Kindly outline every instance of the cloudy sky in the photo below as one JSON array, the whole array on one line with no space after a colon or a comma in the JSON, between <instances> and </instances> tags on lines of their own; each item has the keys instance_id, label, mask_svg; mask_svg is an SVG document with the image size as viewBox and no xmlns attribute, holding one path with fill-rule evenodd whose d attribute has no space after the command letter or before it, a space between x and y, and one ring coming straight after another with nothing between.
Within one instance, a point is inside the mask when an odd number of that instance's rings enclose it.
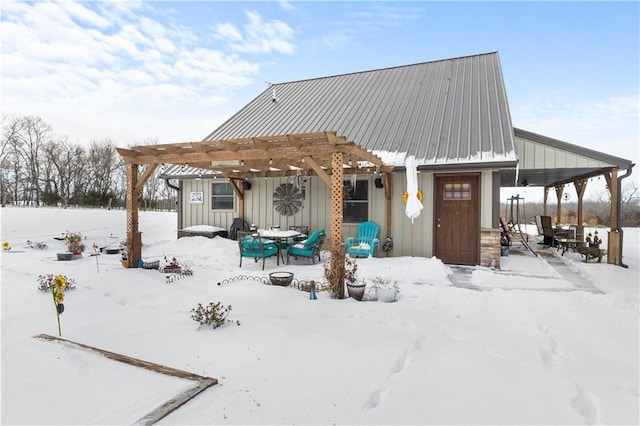
<instances>
[{"instance_id":1,"label":"cloudy sky","mask_svg":"<svg viewBox=\"0 0 640 426\"><path fill-rule=\"evenodd\" d=\"M71 141L82 143L109 138L121 147L152 139L160 142L199 141L272 83L291 81L496 51L500 54L514 126L638 162L639 40L639 7L637 2L344 2L107 2L36 1L20 2L1 0L0 32L2 39L2 114L38 115Z\"/></svg>"}]
</instances>

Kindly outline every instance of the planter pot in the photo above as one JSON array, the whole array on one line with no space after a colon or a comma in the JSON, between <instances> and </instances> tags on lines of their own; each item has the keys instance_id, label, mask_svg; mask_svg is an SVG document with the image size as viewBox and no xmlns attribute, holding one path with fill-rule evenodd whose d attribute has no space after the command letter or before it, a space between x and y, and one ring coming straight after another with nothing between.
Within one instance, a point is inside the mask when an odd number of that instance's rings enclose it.
<instances>
[{"instance_id":1,"label":"planter pot","mask_svg":"<svg viewBox=\"0 0 640 426\"><path fill-rule=\"evenodd\" d=\"M69 261L73 259L73 253L67 252L63 253L57 253L57 260L60 261Z\"/></svg>"},{"instance_id":2,"label":"planter pot","mask_svg":"<svg viewBox=\"0 0 640 426\"><path fill-rule=\"evenodd\" d=\"M129 262L130 261L122 259L124 260L121 260L121 262L124 268L129 268Z\"/></svg>"},{"instance_id":3,"label":"planter pot","mask_svg":"<svg viewBox=\"0 0 640 426\"><path fill-rule=\"evenodd\" d=\"M376 291L376 296L378 301L389 303L395 301L395 289L391 288L377 288Z\"/></svg>"},{"instance_id":4,"label":"planter pot","mask_svg":"<svg viewBox=\"0 0 640 426\"><path fill-rule=\"evenodd\" d=\"M348 296L356 300L361 301L363 298L365 292L366 284L352 284L348 283L347 286Z\"/></svg>"},{"instance_id":5,"label":"planter pot","mask_svg":"<svg viewBox=\"0 0 640 426\"><path fill-rule=\"evenodd\" d=\"M293 279L294 274L290 272L275 272L268 274L272 285L285 286L289 286Z\"/></svg>"}]
</instances>

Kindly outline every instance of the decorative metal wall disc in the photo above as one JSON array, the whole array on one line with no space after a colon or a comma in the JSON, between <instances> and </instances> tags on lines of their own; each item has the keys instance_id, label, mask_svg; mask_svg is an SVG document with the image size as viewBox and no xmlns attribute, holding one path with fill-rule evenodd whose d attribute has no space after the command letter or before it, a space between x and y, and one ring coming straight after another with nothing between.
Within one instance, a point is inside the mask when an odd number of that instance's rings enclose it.
<instances>
[{"instance_id":1,"label":"decorative metal wall disc","mask_svg":"<svg viewBox=\"0 0 640 426\"><path fill-rule=\"evenodd\" d=\"M275 209L282 215L291 216L298 212L302 205L303 196L299 188L290 183L285 183L277 187L273 195Z\"/></svg>"}]
</instances>

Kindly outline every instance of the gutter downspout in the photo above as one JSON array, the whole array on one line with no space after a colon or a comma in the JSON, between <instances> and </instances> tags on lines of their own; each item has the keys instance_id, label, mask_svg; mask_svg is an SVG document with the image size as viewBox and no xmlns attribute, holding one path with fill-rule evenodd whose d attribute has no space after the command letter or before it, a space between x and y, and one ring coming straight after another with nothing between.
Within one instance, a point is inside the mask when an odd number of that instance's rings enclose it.
<instances>
[{"instance_id":1,"label":"gutter downspout","mask_svg":"<svg viewBox=\"0 0 640 426\"><path fill-rule=\"evenodd\" d=\"M177 229L182 229L181 222L182 224L182 211L181 204L182 206L181 198L182 200L181 194L181 190L180 186L175 186L170 183L170 178L165 178L165 183L169 188L174 189L177 193L176 197L177 203L176 207L177 213Z\"/></svg>"},{"instance_id":2,"label":"gutter downspout","mask_svg":"<svg viewBox=\"0 0 640 426\"><path fill-rule=\"evenodd\" d=\"M617 209L617 220L618 228L611 231L620 232L619 256L620 262L620 266L621 266L627 269L629 265L624 264L622 260L623 246L623 231L621 225L621 191L622 187L621 180L631 175L632 169L635 164L631 164L626 170L625 174L617 177L618 192L618 196L616 201Z\"/></svg>"}]
</instances>

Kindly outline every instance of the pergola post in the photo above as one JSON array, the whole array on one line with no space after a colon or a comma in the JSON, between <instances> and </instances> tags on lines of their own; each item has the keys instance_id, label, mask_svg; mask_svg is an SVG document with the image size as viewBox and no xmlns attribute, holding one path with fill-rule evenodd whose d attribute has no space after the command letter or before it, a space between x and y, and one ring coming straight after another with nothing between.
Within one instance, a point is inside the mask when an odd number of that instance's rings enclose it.
<instances>
[{"instance_id":1,"label":"pergola post","mask_svg":"<svg viewBox=\"0 0 640 426\"><path fill-rule=\"evenodd\" d=\"M584 236L583 228L584 230L583 221L583 199L586 188L588 181L587 179L581 179L574 182L574 185L577 193L578 199L577 222L577 233L579 234L574 237L578 239L578 236Z\"/></svg>"},{"instance_id":2,"label":"pergola post","mask_svg":"<svg viewBox=\"0 0 640 426\"><path fill-rule=\"evenodd\" d=\"M343 154L335 151L332 155L331 194L331 269L329 286L330 285L332 297L341 299L344 298L344 260L345 252L342 240L343 197Z\"/></svg>"},{"instance_id":3,"label":"pergola post","mask_svg":"<svg viewBox=\"0 0 640 426\"><path fill-rule=\"evenodd\" d=\"M547 207L548 195L549 187L544 187L543 198L543 215L546 216L547 216Z\"/></svg>"},{"instance_id":4,"label":"pergola post","mask_svg":"<svg viewBox=\"0 0 640 426\"><path fill-rule=\"evenodd\" d=\"M562 192L564 188L564 184L560 184L555 186L556 195L557 199L557 213L556 224L560 224L562 222L561 218L562 208L561 204L562 200Z\"/></svg>"},{"instance_id":5,"label":"pergola post","mask_svg":"<svg viewBox=\"0 0 640 426\"><path fill-rule=\"evenodd\" d=\"M138 223L139 201L138 197L139 193L136 189L138 182L138 164L126 163L127 187L126 203L127 213L127 239L126 244L128 268L136 267L141 257L141 234L138 230Z\"/></svg>"}]
</instances>

